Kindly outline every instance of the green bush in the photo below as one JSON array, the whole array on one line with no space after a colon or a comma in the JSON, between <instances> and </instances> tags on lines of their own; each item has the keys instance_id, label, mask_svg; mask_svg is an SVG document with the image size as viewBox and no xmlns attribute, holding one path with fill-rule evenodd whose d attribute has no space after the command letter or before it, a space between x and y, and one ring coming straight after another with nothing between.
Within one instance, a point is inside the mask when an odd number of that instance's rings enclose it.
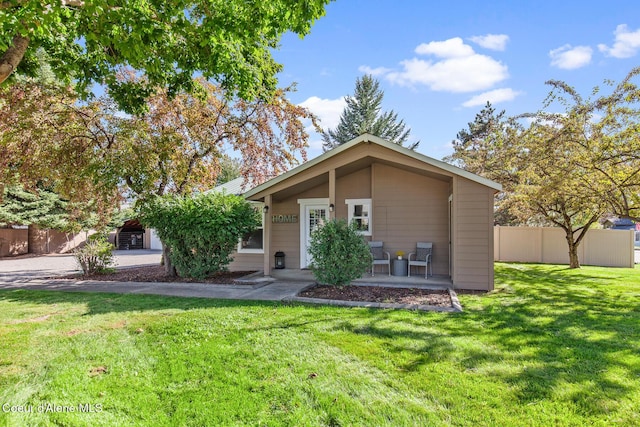
<instances>
[{"instance_id":1,"label":"green bush","mask_svg":"<svg viewBox=\"0 0 640 427\"><path fill-rule=\"evenodd\" d=\"M169 259L180 276L185 277L204 278L220 271L224 271L232 260L231 255L236 249L240 237L254 230L260 223L260 214L240 196L217 193L210 193L191 196L163 196L142 205L139 209L139 218L145 225L154 229L162 242L168 249Z\"/></svg>"},{"instance_id":2,"label":"green bush","mask_svg":"<svg viewBox=\"0 0 640 427\"><path fill-rule=\"evenodd\" d=\"M82 247L76 250L74 254L77 262L82 270L84 275L90 275L98 273L109 272L115 264L113 253L113 245L109 243L106 236L100 234L91 236L87 239L86 244Z\"/></svg>"},{"instance_id":3,"label":"green bush","mask_svg":"<svg viewBox=\"0 0 640 427\"><path fill-rule=\"evenodd\" d=\"M359 233L355 224L350 225L344 220L330 220L312 233L309 251L313 259L310 267L317 281L324 284L343 286L360 277L370 268L372 259L368 245Z\"/></svg>"}]
</instances>

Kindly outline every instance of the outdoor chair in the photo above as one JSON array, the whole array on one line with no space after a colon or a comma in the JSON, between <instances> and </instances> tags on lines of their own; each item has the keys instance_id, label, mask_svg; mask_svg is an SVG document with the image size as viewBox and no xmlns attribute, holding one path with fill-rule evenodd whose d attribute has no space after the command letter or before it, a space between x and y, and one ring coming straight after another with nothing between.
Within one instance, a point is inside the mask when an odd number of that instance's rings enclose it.
<instances>
[{"instance_id":1,"label":"outdoor chair","mask_svg":"<svg viewBox=\"0 0 640 427\"><path fill-rule=\"evenodd\" d=\"M370 249L373 259L371 269L371 275L374 276L375 266L378 265L385 265L387 266L389 277L390 275L390 268L391 260L389 252L383 251L383 241L370 241L369 244Z\"/></svg>"},{"instance_id":2,"label":"outdoor chair","mask_svg":"<svg viewBox=\"0 0 640 427\"><path fill-rule=\"evenodd\" d=\"M433 243L418 242L416 246L416 251L409 253L408 258L408 277L410 277L411 271L411 266L425 267L425 278L428 278L428 267L431 266L431 276L433 276L432 255ZM412 261L412 256L415 258Z\"/></svg>"}]
</instances>

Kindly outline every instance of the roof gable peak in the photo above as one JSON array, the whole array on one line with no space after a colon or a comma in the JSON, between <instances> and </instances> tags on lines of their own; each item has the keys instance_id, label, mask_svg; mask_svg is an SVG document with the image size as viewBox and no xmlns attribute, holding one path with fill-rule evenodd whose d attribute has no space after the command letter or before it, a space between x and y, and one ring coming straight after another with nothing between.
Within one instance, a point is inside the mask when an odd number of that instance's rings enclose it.
<instances>
[{"instance_id":1,"label":"roof gable peak","mask_svg":"<svg viewBox=\"0 0 640 427\"><path fill-rule=\"evenodd\" d=\"M443 170L489 187L497 191L502 191L502 185L447 163L416 152L410 149L386 140L382 138L368 133L364 133L359 136L312 159L246 192L244 196L248 198L290 177L295 175L336 156L343 152L363 143L367 143L376 144L409 157L413 158L423 163Z\"/></svg>"}]
</instances>

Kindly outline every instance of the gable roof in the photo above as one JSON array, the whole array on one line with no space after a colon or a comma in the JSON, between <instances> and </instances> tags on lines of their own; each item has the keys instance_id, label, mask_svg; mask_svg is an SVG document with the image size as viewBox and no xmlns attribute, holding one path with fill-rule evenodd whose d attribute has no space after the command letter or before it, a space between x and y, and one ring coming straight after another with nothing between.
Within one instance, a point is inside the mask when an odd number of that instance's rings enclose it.
<instances>
[{"instance_id":1,"label":"gable roof","mask_svg":"<svg viewBox=\"0 0 640 427\"><path fill-rule=\"evenodd\" d=\"M465 178L491 188L497 191L503 190L501 184L474 174L447 163L421 154L407 148L370 134L365 133L344 144L332 149L313 159L293 169L249 190L244 195L246 199L265 190L320 163L337 155L359 144L368 143L373 143L402 154L422 162L426 164Z\"/></svg>"},{"instance_id":2,"label":"gable roof","mask_svg":"<svg viewBox=\"0 0 640 427\"><path fill-rule=\"evenodd\" d=\"M609 228L619 230L632 230L636 229L636 223L632 220L628 218L624 218L610 217L604 221L605 228Z\"/></svg>"}]
</instances>

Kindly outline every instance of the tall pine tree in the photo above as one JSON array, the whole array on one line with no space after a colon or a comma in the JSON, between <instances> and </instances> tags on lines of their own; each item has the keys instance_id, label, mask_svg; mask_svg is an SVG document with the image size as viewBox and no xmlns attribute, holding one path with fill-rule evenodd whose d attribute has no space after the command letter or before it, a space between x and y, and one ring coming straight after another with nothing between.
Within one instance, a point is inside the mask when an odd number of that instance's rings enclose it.
<instances>
[{"instance_id":1,"label":"tall pine tree","mask_svg":"<svg viewBox=\"0 0 640 427\"><path fill-rule=\"evenodd\" d=\"M403 120L398 120L397 114L393 110L386 112L381 111L381 105L384 95L377 80L370 75L365 75L361 78L357 78L354 95L346 97L346 106L341 115L340 122L334 130L329 129L322 132L324 150L327 151L340 145L364 133L369 133L403 146L408 141L410 130L406 126ZM419 141L409 145L408 148L413 149L417 148Z\"/></svg>"},{"instance_id":2,"label":"tall pine tree","mask_svg":"<svg viewBox=\"0 0 640 427\"><path fill-rule=\"evenodd\" d=\"M488 101L484 107L476 116L473 122L468 122L468 128L460 130L452 142L454 153L443 160L475 174L485 176L488 171L500 170L498 166L504 164L503 159L499 158L496 147L500 147L500 143L496 140L500 135L506 124L505 110L498 112Z\"/></svg>"}]
</instances>

